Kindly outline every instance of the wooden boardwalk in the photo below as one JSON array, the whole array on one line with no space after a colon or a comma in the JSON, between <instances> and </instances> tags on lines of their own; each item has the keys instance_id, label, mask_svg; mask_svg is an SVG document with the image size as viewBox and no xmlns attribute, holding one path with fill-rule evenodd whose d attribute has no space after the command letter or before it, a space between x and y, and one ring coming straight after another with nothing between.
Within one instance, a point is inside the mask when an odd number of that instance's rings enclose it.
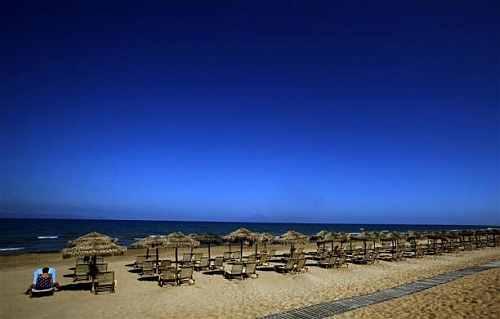
<instances>
[{"instance_id":1,"label":"wooden boardwalk","mask_svg":"<svg viewBox=\"0 0 500 319\"><path fill-rule=\"evenodd\" d=\"M433 277L420 280L396 287L375 292L375 293L347 298L334 301L317 304L280 313L272 314L260 318L265 319L313 319L326 318L359 308L386 301L419 292L463 277L493 268L500 268L500 260L479 266L466 268L460 270L444 273Z\"/></svg>"}]
</instances>

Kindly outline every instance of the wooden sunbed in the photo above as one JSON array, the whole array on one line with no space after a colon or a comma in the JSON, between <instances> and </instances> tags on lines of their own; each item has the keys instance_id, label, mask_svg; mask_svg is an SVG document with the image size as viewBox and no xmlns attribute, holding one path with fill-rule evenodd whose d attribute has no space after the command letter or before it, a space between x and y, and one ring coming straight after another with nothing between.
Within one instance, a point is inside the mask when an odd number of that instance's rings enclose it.
<instances>
[{"instance_id":1,"label":"wooden sunbed","mask_svg":"<svg viewBox=\"0 0 500 319\"><path fill-rule=\"evenodd\" d=\"M112 271L107 271L105 272L98 272L95 277L94 284L94 293L97 294L100 292L107 291L114 293L115 291L115 284L116 286L115 277L115 273Z\"/></svg>"}]
</instances>

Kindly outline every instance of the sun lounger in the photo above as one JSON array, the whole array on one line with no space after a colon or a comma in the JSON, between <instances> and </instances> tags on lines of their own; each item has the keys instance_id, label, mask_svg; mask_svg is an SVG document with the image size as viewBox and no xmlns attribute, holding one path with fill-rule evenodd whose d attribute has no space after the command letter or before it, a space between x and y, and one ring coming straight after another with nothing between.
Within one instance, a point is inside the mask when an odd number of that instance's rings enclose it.
<instances>
[{"instance_id":1,"label":"sun lounger","mask_svg":"<svg viewBox=\"0 0 500 319\"><path fill-rule=\"evenodd\" d=\"M108 291L114 293L115 291L115 284L116 286L115 277L115 273L112 271L107 271L105 272L100 272L96 274L94 284L94 293L98 295L98 292Z\"/></svg>"},{"instance_id":2,"label":"sun lounger","mask_svg":"<svg viewBox=\"0 0 500 319\"><path fill-rule=\"evenodd\" d=\"M184 267L180 269L177 279L178 284L182 284L183 282L187 282L190 284L194 284L193 273L193 267Z\"/></svg>"},{"instance_id":3,"label":"sun lounger","mask_svg":"<svg viewBox=\"0 0 500 319\"><path fill-rule=\"evenodd\" d=\"M172 267L167 267L163 269L159 275L158 281L160 287L169 283L174 284L172 285L177 285L177 272L175 266L170 266Z\"/></svg>"},{"instance_id":4,"label":"sun lounger","mask_svg":"<svg viewBox=\"0 0 500 319\"><path fill-rule=\"evenodd\" d=\"M337 256L335 260L335 267L339 268L343 266L348 267L348 264L347 259L345 254L340 254L342 255Z\"/></svg>"},{"instance_id":5,"label":"sun lounger","mask_svg":"<svg viewBox=\"0 0 500 319\"><path fill-rule=\"evenodd\" d=\"M212 269L217 270L222 270L223 268L224 257L218 256L219 257L215 257L214 262L214 266L213 264Z\"/></svg>"},{"instance_id":6,"label":"sun lounger","mask_svg":"<svg viewBox=\"0 0 500 319\"><path fill-rule=\"evenodd\" d=\"M195 270L199 270L208 269L210 261L209 261L208 257L202 257L198 264L195 264Z\"/></svg>"},{"instance_id":7,"label":"sun lounger","mask_svg":"<svg viewBox=\"0 0 500 319\"><path fill-rule=\"evenodd\" d=\"M224 276L225 278L229 278L231 279L235 277L240 277L240 279L243 279L243 264L239 263L235 263L237 264L230 264L225 267L224 272Z\"/></svg>"},{"instance_id":8,"label":"sun lounger","mask_svg":"<svg viewBox=\"0 0 500 319\"><path fill-rule=\"evenodd\" d=\"M256 272L256 263L246 263L245 267L244 272L245 277L256 278L258 277L258 274Z\"/></svg>"},{"instance_id":9,"label":"sun lounger","mask_svg":"<svg viewBox=\"0 0 500 319\"><path fill-rule=\"evenodd\" d=\"M155 271L153 263L153 261L145 261L143 264L142 270L140 274L141 277L151 277L155 276Z\"/></svg>"},{"instance_id":10,"label":"sun lounger","mask_svg":"<svg viewBox=\"0 0 500 319\"><path fill-rule=\"evenodd\" d=\"M293 271L296 263L296 260L289 258L291 259L288 259L285 265L275 265L275 271L285 273Z\"/></svg>"},{"instance_id":11,"label":"sun lounger","mask_svg":"<svg viewBox=\"0 0 500 319\"><path fill-rule=\"evenodd\" d=\"M158 267L157 272L160 274L164 272L167 269L172 267L171 262L170 260L163 260Z\"/></svg>"},{"instance_id":12,"label":"sun lounger","mask_svg":"<svg viewBox=\"0 0 500 319\"><path fill-rule=\"evenodd\" d=\"M102 256L96 256L96 264L103 264L104 262L104 257Z\"/></svg>"},{"instance_id":13,"label":"sun lounger","mask_svg":"<svg viewBox=\"0 0 500 319\"><path fill-rule=\"evenodd\" d=\"M297 261L294 271L297 272L301 272L308 271L308 269L305 265L305 261L306 262L305 258L303 258L298 260Z\"/></svg>"},{"instance_id":14,"label":"sun lounger","mask_svg":"<svg viewBox=\"0 0 500 319\"><path fill-rule=\"evenodd\" d=\"M89 280L89 273L90 271L89 264L77 264L75 268L73 281L80 281L85 280L85 281Z\"/></svg>"},{"instance_id":15,"label":"sun lounger","mask_svg":"<svg viewBox=\"0 0 500 319\"><path fill-rule=\"evenodd\" d=\"M268 266L269 255L265 254L261 254L258 264L258 266Z\"/></svg>"},{"instance_id":16,"label":"sun lounger","mask_svg":"<svg viewBox=\"0 0 500 319\"><path fill-rule=\"evenodd\" d=\"M181 262L184 264L190 264L192 260L192 255L188 253L184 254L183 254Z\"/></svg>"},{"instance_id":17,"label":"sun lounger","mask_svg":"<svg viewBox=\"0 0 500 319\"><path fill-rule=\"evenodd\" d=\"M335 257L333 256L325 256L327 257L323 257L319 260L318 265L321 267L327 268L331 268L335 266Z\"/></svg>"},{"instance_id":18,"label":"sun lounger","mask_svg":"<svg viewBox=\"0 0 500 319\"><path fill-rule=\"evenodd\" d=\"M235 260L239 260L240 258L241 252L232 252L231 257L231 259Z\"/></svg>"},{"instance_id":19,"label":"sun lounger","mask_svg":"<svg viewBox=\"0 0 500 319\"><path fill-rule=\"evenodd\" d=\"M232 258L232 253L230 252L224 252L223 256L224 260L224 261L229 260L233 259Z\"/></svg>"}]
</instances>

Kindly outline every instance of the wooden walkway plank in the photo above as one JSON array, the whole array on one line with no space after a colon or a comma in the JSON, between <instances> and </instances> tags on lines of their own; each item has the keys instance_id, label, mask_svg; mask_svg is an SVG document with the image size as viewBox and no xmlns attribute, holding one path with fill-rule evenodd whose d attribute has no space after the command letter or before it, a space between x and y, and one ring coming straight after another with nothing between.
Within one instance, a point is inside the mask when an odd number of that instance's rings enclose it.
<instances>
[{"instance_id":1,"label":"wooden walkway plank","mask_svg":"<svg viewBox=\"0 0 500 319\"><path fill-rule=\"evenodd\" d=\"M439 285L448 283L459 278L494 268L500 268L500 259L480 266L470 267L437 275L433 277L420 280L395 287L382 290L370 294L347 298L304 307L280 313L271 314L260 318L262 319L314 319L327 318L342 313L374 304L416 293Z\"/></svg>"}]
</instances>

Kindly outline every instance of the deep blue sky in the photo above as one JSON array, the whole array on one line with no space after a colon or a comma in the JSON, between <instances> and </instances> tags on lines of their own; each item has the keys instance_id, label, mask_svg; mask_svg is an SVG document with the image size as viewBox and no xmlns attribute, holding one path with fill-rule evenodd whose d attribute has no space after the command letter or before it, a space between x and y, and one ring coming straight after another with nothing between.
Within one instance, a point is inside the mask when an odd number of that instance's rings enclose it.
<instances>
[{"instance_id":1,"label":"deep blue sky","mask_svg":"<svg viewBox=\"0 0 500 319\"><path fill-rule=\"evenodd\" d=\"M199 1L173 6L170 1L157 1L147 5L137 1L64 3L15 1L15 7L4 7L1 14L0 133L1 156L0 217L63 217L165 219L234 221L263 221L393 223L500 224L500 1L366 1L332 5L333 1L261 2Z\"/></svg>"}]
</instances>

